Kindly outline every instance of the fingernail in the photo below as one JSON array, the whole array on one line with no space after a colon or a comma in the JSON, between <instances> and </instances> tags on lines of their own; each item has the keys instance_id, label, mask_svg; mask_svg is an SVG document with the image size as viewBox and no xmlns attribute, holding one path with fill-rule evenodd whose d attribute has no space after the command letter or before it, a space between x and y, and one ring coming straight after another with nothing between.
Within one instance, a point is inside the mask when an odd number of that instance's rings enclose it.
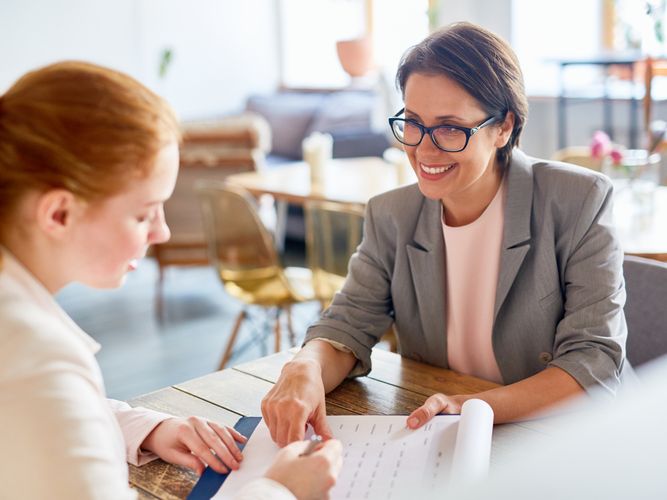
<instances>
[{"instance_id":1,"label":"fingernail","mask_svg":"<svg viewBox=\"0 0 667 500\"><path fill-rule=\"evenodd\" d=\"M419 419L416 417L410 417L408 420L408 426L411 427L415 427L419 425Z\"/></svg>"}]
</instances>

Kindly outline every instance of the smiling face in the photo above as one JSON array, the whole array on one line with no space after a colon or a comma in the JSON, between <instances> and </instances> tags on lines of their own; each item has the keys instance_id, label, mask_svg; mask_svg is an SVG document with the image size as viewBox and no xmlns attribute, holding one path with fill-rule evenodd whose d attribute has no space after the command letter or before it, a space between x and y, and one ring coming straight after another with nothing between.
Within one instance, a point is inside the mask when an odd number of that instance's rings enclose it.
<instances>
[{"instance_id":1,"label":"smiling face","mask_svg":"<svg viewBox=\"0 0 667 500\"><path fill-rule=\"evenodd\" d=\"M129 183L128 187L119 193L87 205L76 221L71 234L69 258L71 273L69 281L78 281L93 287L102 288L118 287L122 284L128 271L135 270L138 260L145 255L149 245L165 242L169 239L170 234L164 218L163 204L170 197L175 185L178 168L178 147L175 141L161 150L155 158L153 167L148 175Z\"/></svg>"},{"instance_id":2,"label":"smiling face","mask_svg":"<svg viewBox=\"0 0 667 500\"><path fill-rule=\"evenodd\" d=\"M507 126L512 117L510 113L504 123L496 123L486 126L470 137L467 147L462 151L453 153L442 151L435 146L427 134L418 146L403 146L417 176L421 192L428 198L442 200L446 210L456 211L459 207L481 213L495 195L502 177L502 172L496 161L496 149L505 145L511 132L511 125ZM446 76L412 73L406 82L404 95L405 107L405 118L429 127L446 124L472 128L478 126L489 117L476 100L459 85Z\"/></svg>"}]
</instances>

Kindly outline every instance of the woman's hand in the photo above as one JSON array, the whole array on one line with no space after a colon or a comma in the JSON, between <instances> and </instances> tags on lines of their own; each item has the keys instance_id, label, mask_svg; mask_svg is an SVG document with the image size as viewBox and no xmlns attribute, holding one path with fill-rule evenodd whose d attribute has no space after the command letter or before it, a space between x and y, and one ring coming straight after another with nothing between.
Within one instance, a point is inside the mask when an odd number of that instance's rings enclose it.
<instances>
[{"instance_id":1,"label":"woman's hand","mask_svg":"<svg viewBox=\"0 0 667 500\"><path fill-rule=\"evenodd\" d=\"M284 485L299 499L315 499L328 498L328 492L334 484L342 466L342 446L339 440L330 439L322 444L318 449L308 456L300 456L308 444L302 441L292 443L281 450L278 454L273 464L267 471L265 476Z\"/></svg>"},{"instance_id":2,"label":"woman's hand","mask_svg":"<svg viewBox=\"0 0 667 500\"><path fill-rule=\"evenodd\" d=\"M167 462L185 466L194 470L197 474L201 475L207 465L217 472L226 473L239 467L239 463L243 458L236 442L244 443L248 439L233 428L222 426L214 422L193 416L186 418L170 418L157 425L145 439L140 447L145 450L151 451Z\"/></svg>"},{"instance_id":3,"label":"woman's hand","mask_svg":"<svg viewBox=\"0 0 667 500\"><path fill-rule=\"evenodd\" d=\"M462 404L466 399L462 396L449 396L439 393L429 397L424 404L412 412L407 419L407 426L412 429L416 429L420 427L430 420L434 416L440 413L451 414L456 414L460 413Z\"/></svg>"},{"instance_id":4,"label":"woman's hand","mask_svg":"<svg viewBox=\"0 0 667 500\"><path fill-rule=\"evenodd\" d=\"M321 371L318 363L312 360L303 359L293 361L285 365L278 380L262 401L261 407L263 416L272 438L278 445L282 447L294 441L303 440L308 422L313 426L314 432L327 439L333 436L326 420L325 393Z\"/></svg>"}]
</instances>

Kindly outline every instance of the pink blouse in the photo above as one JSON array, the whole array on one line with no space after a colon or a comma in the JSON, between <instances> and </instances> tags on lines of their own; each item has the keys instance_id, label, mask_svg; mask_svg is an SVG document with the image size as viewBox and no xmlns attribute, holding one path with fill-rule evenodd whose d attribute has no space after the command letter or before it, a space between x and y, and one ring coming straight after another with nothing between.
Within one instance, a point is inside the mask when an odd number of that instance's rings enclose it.
<instances>
[{"instance_id":1,"label":"pink blouse","mask_svg":"<svg viewBox=\"0 0 667 500\"><path fill-rule=\"evenodd\" d=\"M494 198L479 218L467 225L458 227L447 226L443 210L443 231L445 243L446 274L447 350L449 367L455 371L499 383L503 381L493 352L492 337L495 299L499 270L504 218L505 181L503 181Z\"/></svg>"}]
</instances>

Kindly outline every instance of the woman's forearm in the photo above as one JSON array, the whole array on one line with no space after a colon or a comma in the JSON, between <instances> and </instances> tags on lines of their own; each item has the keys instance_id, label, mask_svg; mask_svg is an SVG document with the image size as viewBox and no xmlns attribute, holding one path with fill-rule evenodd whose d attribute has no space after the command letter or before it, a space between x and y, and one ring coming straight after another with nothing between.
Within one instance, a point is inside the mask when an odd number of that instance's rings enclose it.
<instances>
[{"instance_id":1,"label":"woman's forearm","mask_svg":"<svg viewBox=\"0 0 667 500\"><path fill-rule=\"evenodd\" d=\"M353 354L336 349L332 345L325 341L314 339L306 344L295 356L293 360L287 364L297 368L299 365L315 363L321 374L324 387L326 393L330 392L340 384L350 372L356 363L356 359Z\"/></svg>"},{"instance_id":2,"label":"woman's forearm","mask_svg":"<svg viewBox=\"0 0 667 500\"><path fill-rule=\"evenodd\" d=\"M550 408L567 399L584 393L584 390L574 378L565 371L556 367L549 367L541 372L518 382L472 395L459 396L462 402L468 399L475 398L484 400L494 409L494 422L498 424L527 419Z\"/></svg>"}]
</instances>

